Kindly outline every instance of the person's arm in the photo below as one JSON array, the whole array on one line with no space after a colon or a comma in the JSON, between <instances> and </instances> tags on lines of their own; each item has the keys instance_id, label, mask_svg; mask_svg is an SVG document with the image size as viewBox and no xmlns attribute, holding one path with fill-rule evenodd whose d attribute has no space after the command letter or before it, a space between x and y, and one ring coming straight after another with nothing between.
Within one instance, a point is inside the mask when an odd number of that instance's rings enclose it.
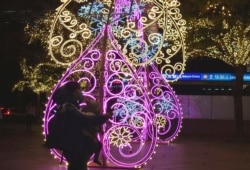
<instances>
[{"instance_id":1,"label":"person's arm","mask_svg":"<svg viewBox=\"0 0 250 170\"><path fill-rule=\"evenodd\" d=\"M77 108L71 104L66 104L68 105L67 107L67 111L78 120L82 123L85 124L91 124L95 125L104 124L107 120L111 118L112 116L111 114L99 115L88 115L84 114Z\"/></svg>"}]
</instances>

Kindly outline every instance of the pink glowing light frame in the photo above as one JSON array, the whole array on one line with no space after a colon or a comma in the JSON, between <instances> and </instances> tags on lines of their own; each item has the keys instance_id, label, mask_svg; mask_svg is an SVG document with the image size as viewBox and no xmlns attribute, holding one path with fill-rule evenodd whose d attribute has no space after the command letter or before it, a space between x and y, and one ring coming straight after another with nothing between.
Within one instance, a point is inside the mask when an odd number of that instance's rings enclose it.
<instances>
[{"instance_id":1,"label":"pink glowing light frame","mask_svg":"<svg viewBox=\"0 0 250 170\"><path fill-rule=\"evenodd\" d=\"M109 106L115 114L113 118L104 128L105 132L103 139L103 150L107 158L118 166L127 167L139 167L147 161L153 155L157 141L170 141L176 137L181 127L182 119L181 109L177 98L174 92L153 64L146 66L141 66L136 69L128 63L117 47L116 41L109 26L106 26L90 45L68 69L59 81L52 92L52 96L55 90L62 85L76 75L82 74L77 80L80 83L84 81L90 84L90 88L82 91L84 97L97 100L99 95L95 92L99 88L104 88L103 107L104 114ZM104 29L108 29L108 35L109 43L112 44L112 48L106 49L105 58L104 80L106 82L103 87L98 87L99 82L93 71L97 66L98 61L103 57L98 46L100 42L104 41ZM44 119L44 132L45 136L49 134L48 128L48 124L53 115L56 110L56 105L50 97L46 107ZM121 86L116 92L111 91L113 82L119 82ZM128 139L115 139L116 135L125 131ZM157 126L157 115L161 115L164 120L163 125ZM52 152L59 160L61 157L61 152L52 148ZM140 17L140 13L138 10L136 18ZM148 83L152 84L149 88ZM119 3L126 3L122 1Z\"/></svg>"},{"instance_id":2,"label":"pink glowing light frame","mask_svg":"<svg viewBox=\"0 0 250 170\"><path fill-rule=\"evenodd\" d=\"M108 50L105 55L105 69L104 71L105 83L103 87L104 91L103 106L105 114L108 106L112 109L114 116L105 127L105 132L103 140L104 149L103 150L108 159L119 166L126 167L139 167L147 161L151 157L154 152L159 136L162 136L161 140L169 140L173 138L178 134L181 123L181 117L178 102L171 88L167 86L161 75L155 70L154 65L150 66L151 70L149 75L150 81L155 83L151 90L150 95L144 85L142 77L143 72L143 68L138 69L138 74L133 67L128 64L122 55L116 48L116 44L114 43L111 28L107 27L108 31L108 35L112 48ZM90 88L81 92L85 98L91 97L90 98L97 100L98 96L95 92L98 88L98 81L93 71L102 56L97 47L99 42L102 42L103 32L98 35L96 39L89 47L68 69L55 87L52 93L59 87L76 75L80 75L77 80L80 84L83 81L91 82ZM56 106L50 96L50 98L46 107L44 120L44 130L45 136L49 134L48 128L48 124L54 113ZM163 114L168 122L166 129L164 126L164 132L160 130L155 123L155 114ZM156 111L154 108L157 102L167 99L166 96L172 100L169 100L171 109ZM115 139L114 135L117 133L125 130L130 133L131 139L127 140L125 139L123 144L118 142L121 139ZM118 81L122 84L119 92L112 93L112 82ZM59 159L61 158L61 152L54 149L51 149L52 153ZM177 126L170 132L172 120L178 120ZM165 92L155 93L157 87L159 91L159 85L165 88L167 95ZM122 78L126 74L126 79L125 84ZM113 136L114 140L110 141ZM165 134L168 134L166 139ZM124 128L123 130L119 129Z\"/></svg>"}]
</instances>

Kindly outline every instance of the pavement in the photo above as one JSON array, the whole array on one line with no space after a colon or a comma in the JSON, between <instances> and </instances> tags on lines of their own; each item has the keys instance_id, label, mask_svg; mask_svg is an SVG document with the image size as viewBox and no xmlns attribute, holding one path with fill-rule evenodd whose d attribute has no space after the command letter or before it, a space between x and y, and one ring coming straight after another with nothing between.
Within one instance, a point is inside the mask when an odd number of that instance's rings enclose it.
<instances>
[{"instance_id":1,"label":"pavement","mask_svg":"<svg viewBox=\"0 0 250 170\"><path fill-rule=\"evenodd\" d=\"M159 144L159 146L156 150L156 153L150 161L140 169L142 170L250 170L250 142L245 138L240 140L235 138L215 136L201 136L183 135L180 133L179 137L169 144ZM43 142L42 127L38 124L32 127L32 132L29 133L26 131L25 124L0 124L0 170L66 170L67 168L64 164L60 164L58 160L54 159L47 149L42 146ZM115 166L105 167L90 166L88 170L124 170L129 169Z\"/></svg>"}]
</instances>

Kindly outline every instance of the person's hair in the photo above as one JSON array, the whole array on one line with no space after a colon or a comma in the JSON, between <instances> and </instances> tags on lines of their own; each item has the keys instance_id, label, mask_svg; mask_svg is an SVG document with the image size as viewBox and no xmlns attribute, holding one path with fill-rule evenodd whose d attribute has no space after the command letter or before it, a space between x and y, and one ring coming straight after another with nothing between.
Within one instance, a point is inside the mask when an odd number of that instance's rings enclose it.
<instances>
[{"instance_id":1,"label":"person's hair","mask_svg":"<svg viewBox=\"0 0 250 170\"><path fill-rule=\"evenodd\" d=\"M67 102L71 101L72 103L73 93L74 91L78 89L80 89L80 84L78 82L72 81L70 81L64 84L64 85L60 87L55 90L53 95L52 98L55 103L60 104L58 105L65 103L63 102Z\"/></svg>"},{"instance_id":2,"label":"person's hair","mask_svg":"<svg viewBox=\"0 0 250 170\"><path fill-rule=\"evenodd\" d=\"M65 85L64 83L64 87L68 90L67 91L71 93L78 89L80 89L80 84L78 82L72 81L67 82Z\"/></svg>"}]
</instances>

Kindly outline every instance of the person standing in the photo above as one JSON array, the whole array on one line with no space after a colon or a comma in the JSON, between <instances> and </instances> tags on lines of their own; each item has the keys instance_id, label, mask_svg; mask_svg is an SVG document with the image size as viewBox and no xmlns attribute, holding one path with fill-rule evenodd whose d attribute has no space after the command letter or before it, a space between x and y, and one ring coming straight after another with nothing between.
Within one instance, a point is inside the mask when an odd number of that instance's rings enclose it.
<instances>
[{"instance_id":1,"label":"person standing","mask_svg":"<svg viewBox=\"0 0 250 170\"><path fill-rule=\"evenodd\" d=\"M26 128L27 132L31 132L32 131L32 127L34 123L35 119L36 109L33 103L31 101L26 107Z\"/></svg>"}]
</instances>

